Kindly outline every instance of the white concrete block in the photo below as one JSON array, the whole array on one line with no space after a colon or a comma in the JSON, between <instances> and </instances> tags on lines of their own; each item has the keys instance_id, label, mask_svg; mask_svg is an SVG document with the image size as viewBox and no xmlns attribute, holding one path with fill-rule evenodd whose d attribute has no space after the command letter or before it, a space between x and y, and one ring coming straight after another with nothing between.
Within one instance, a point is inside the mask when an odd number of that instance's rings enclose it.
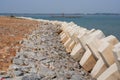
<instances>
[{"instance_id":1,"label":"white concrete block","mask_svg":"<svg viewBox=\"0 0 120 80\"><path fill-rule=\"evenodd\" d=\"M73 49L76 43L72 40L71 44L68 46L68 48L70 51L70 53Z\"/></svg>"},{"instance_id":2,"label":"white concrete block","mask_svg":"<svg viewBox=\"0 0 120 80\"><path fill-rule=\"evenodd\" d=\"M102 41L106 41L113 45L117 44L119 41L115 36L111 35L107 37L106 37L100 40Z\"/></svg>"},{"instance_id":3,"label":"white concrete block","mask_svg":"<svg viewBox=\"0 0 120 80\"><path fill-rule=\"evenodd\" d=\"M103 60L101 59L103 58L99 58L99 59L92 70L91 73L90 73L93 78L98 78L107 68L107 67Z\"/></svg>"},{"instance_id":4,"label":"white concrete block","mask_svg":"<svg viewBox=\"0 0 120 80\"><path fill-rule=\"evenodd\" d=\"M120 73L118 72L118 68L115 62L114 64L113 64L106 70L96 79L99 80L120 80Z\"/></svg>"},{"instance_id":5,"label":"white concrete block","mask_svg":"<svg viewBox=\"0 0 120 80\"><path fill-rule=\"evenodd\" d=\"M118 67L120 73L120 43L119 43L115 45L113 51L115 59L115 61Z\"/></svg>"},{"instance_id":6,"label":"white concrete block","mask_svg":"<svg viewBox=\"0 0 120 80\"><path fill-rule=\"evenodd\" d=\"M80 65L87 71L93 70L92 69L96 63L96 61L91 52L89 49L87 49L80 61Z\"/></svg>"},{"instance_id":7,"label":"white concrete block","mask_svg":"<svg viewBox=\"0 0 120 80\"><path fill-rule=\"evenodd\" d=\"M106 64L108 66L112 65L115 61L115 59L113 55L112 48L113 50L113 45L111 45L111 44L107 42L103 42L99 49L98 50L102 58Z\"/></svg>"},{"instance_id":8,"label":"white concrete block","mask_svg":"<svg viewBox=\"0 0 120 80\"><path fill-rule=\"evenodd\" d=\"M81 59L83 55L85 50L83 49L80 43L78 45L77 43L70 54L73 58L74 59L77 61L81 60Z\"/></svg>"}]
</instances>

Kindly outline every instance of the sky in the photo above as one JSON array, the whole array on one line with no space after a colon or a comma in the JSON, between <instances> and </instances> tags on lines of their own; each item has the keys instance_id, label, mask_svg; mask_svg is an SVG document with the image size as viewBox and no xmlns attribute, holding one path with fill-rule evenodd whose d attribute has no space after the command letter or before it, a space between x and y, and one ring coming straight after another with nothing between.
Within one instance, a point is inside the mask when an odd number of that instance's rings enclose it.
<instances>
[{"instance_id":1,"label":"sky","mask_svg":"<svg viewBox=\"0 0 120 80\"><path fill-rule=\"evenodd\" d=\"M0 0L0 13L120 13L120 0Z\"/></svg>"}]
</instances>

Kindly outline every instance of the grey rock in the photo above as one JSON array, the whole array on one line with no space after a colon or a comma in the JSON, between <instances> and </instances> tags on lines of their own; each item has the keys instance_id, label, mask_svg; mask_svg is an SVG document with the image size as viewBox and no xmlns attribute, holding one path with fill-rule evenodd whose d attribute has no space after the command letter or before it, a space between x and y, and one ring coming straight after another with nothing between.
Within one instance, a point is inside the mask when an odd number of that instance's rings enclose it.
<instances>
[{"instance_id":1,"label":"grey rock","mask_svg":"<svg viewBox=\"0 0 120 80\"><path fill-rule=\"evenodd\" d=\"M13 64L9 66L9 70L16 70L21 69L21 66L19 65Z\"/></svg>"},{"instance_id":2,"label":"grey rock","mask_svg":"<svg viewBox=\"0 0 120 80\"><path fill-rule=\"evenodd\" d=\"M3 79L7 78L10 78L11 76L5 73L4 74L0 74L0 78L5 78Z\"/></svg>"},{"instance_id":3,"label":"grey rock","mask_svg":"<svg viewBox=\"0 0 120 80\"><path fill-rule=\"evenodd\" d=\"M29 65L29 63L30 63L28 59L27 59L25 60L24 61L24 65Z\"/></svg>"},{"instance_id":4,"label":"grey rock","mask_svg":"<svg viewBox=\"0 0 120 80\"><path fill-rule=\"evenodd\" d=\"M25 74L21 71L14 71L14 74L17 76L23 76Z\"/></svg>"},{"instance_id":5,"label":"grey rock","mask_svg":"<svg viewBox=\"0 0 120 80\"><path fill-rule=\"evenodd\" d=\"M24 55L25 56L28 58L34 58L35 57L35 53L33 52L25 52Z\"/></svg>"},{"instance_id":6,"label":"grey rock","mask_svg":"<svg viewBox=\"0 0 120 80\"><path fill-rule=\"evenodd\" d=\"M4 71L0 71L0 75L5 75L7 73Z\"/></svg>"},{"instance_id":7,"label":"grey rock","mask_svg":"<svg viewBox=\"0 0 120 80\"><path fill-rule=\"evenodd\" d=\"M65 77L68 79L71 79L72 75L67 73L66 75L65 73Z\"/></svg>"},{"instance_id":8,"label":"grey rock","mask_svg":"<svg viewBox=\"0 0 120 80\"><path fill-rule=\"evenodd\" d=\"M50 79L52 79L56 78L57 75L56 74L54 71L49 71L47 72L46 72L45 76Z\"/></svg>"},{"instance_id":9,"label":"grey rock","mask_svg":"<svg viewBox=\"0 0 120 80\"><path fill-rule=\"evenodd\" d=\"M38 55L39 62L40 61L42 61L48 59L46 57Z\"/></svg>"},{"instance_id":10,"label":"grey rock","mask_svg":"<svg viewBox=\"0 0 120 80\"><path fill-rule=\"evenodd\" d=\"M40 61L43 63L49 63L53 60L47 59Z\"/></svg>"},{"instance_id":11,"label":"grey rock","mask_svg":"<svg viewBox=\"0 0 120 80\"><path fill-rule=\"evenodd\" d=\"M83 71L81 71L81 75L85 76L87 74Z\"/></svg>"},{"instance_id":12,"label":"grey rock","mask_svg":"<svg viewBox=\"0 0 120 80\"><path fill-rule=\"evenodd\" d=\"M22 71L25 73L29 73L30 72L30 68L32 67L26 66L24 67L22 67L21 70Z\"/></svg>"},{"instance_id":13,"label":"grey rock","mask_svg":"<svg viewBox=\"0 0 120 80\"><path fill-rule=\"evenodd\" d=\"M75 74L77 75L72 75L71 79L69 80L83 80L80 75Z\"/></svg>"},{"instance_id":14,"label":"grey rock","mask_svg":"<svg viewBox=\"0 0 120 80\"><path fill-rule=\"evenodd\" d=\"M29 72L32 73L37 73L37 69L34 67L32 68L31 68Z\"/></svg>"},{"instance_id":15,"label":"grey rock","mask_svg":"<svg viewBox=\"0 0 120 80\"><path fill-rule=\"evenodd\" d=\"M61 70L58 72L56 72L58 78L65 78L65 75L63 71Z\"/></svg>"},{"instance_id":16,"label":"grey rock","mask_svg":"<svg viewBox=\"0 0 120 80\"><path fill-rule=\"evenodd\" d=\"M45 76L41 75L33 74L32 75L28 75L23 77L22 80L40 80Z\"/></svg>"},{"instance_id":17,"label":"grey rock","mask_svg":"<svg viewBox=\"0 0 120 80\"><path fill-rule=\"evenodd\" d=\"M18 59L14 58L13 61L13 63L19 65L23 65L24 63L22 59Z\"/></svg>"}]
</instances>

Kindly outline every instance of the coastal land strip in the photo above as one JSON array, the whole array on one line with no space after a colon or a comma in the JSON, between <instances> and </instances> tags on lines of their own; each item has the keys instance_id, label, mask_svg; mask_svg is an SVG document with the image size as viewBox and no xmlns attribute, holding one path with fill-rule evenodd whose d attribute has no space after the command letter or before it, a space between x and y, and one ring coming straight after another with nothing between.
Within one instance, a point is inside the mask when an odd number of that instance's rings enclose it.
<instances>
[{"instance_id":1,"label":"coastal land strip","mask_svg":"<svg viewBox=\"0 0 120 80\"><path fill-rule=\"evenodd\" d=\"M89 73L84 70L80 65L79 62L77 62L68 54L67 53L64 46L63 45L60 40L60 36L59 35L61 31L61 29L60 31L61 25L55 24L53 24L49 22L40 20L20 18L12 17L0 17L0 78L4 78L6 80L14 80L12 79L19 80L64 80L93 80L89 74Z\"/></svg>"}]
</instances>

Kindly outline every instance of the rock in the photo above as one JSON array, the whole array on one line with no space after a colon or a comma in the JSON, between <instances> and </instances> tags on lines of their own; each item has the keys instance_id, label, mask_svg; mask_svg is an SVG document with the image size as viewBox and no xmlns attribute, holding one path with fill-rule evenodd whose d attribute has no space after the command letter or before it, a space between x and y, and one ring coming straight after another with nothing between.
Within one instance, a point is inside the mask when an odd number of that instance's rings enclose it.
<instances>
[{"instance_id":1,"label":"rock","mask_svg":"<svg viewBox=\"0 0 120 80\"><path fill-rule=\"evenodd\" d=\"M40 80L45 76L41 75L33 74L32 75L28 75L23 77L22 80Z\"/></svg>"},{"instance_id":2,"label":"rock","mask_svg":"<svg viewBox=\"0 0 120 80\"><path fill-rule=\"evenodd\" d=\"M30 68L32 67L26 66L24 67L23 68L22 66L21 71L25 73L29 73L30 72Z\"/></svg>"},{"instance_id":3,"label":"rock","mask_svg":"<svg viewBox=\"0 0 120 80\"><path fill-rule=\"evenodd\" d=\"M83 71L81 71L81 75L85 76L86 73Z\"/></svg>"},{"instance_id":4,"label":"rock","mask_svg":"<svg viewBox=\"0 0 120 80\"><path fill-rule=\"evenodd\" d=\"M4 71L0 71L0 75L5 75L7 73Z\"/></svg>"},{"instance_id":5,"label":"rock","mask_svg":"<svg viewBox=\"0 0 120 80\"><path fill-rule=\"evenodd\" d=\"M35 57L35 53L33 52L25 52L24 55L25 56L28 58L34 58Z\"/></svg>"},{"instance_id":6,"label":"rock","mask_svg":"<svg viewBox=\"0 0 120 80\"><path fill-rule=\"evenodd\" d=\"M17 76L23 76L25 74L23 72L19 70L20 71L14 71L13 73Z\"/></svg>"},{"instance_id":7,"label":"rock","mask_svg":"<svg viewBox=\"0 0 120 80\"><path fill-rule=\"evenodd\" d=\"M43 56L38 56L39 58L38 57L39 61L41 61L48 59L47 58Z\"/></svg>"},{"instance_id":8,"label":"rock","mask_svg":"<svg viewBox=\"0 0 120 80\"><path fill-rule=\"evenodd\" d=\"M5 71L1 71L0 74L0 78L4 78L2 79L6 78L10 78L10 74L9 76Z\"/></svg>"},{"instance_id":9,"label":"rock","mask_svg":"<svg viewBox=\"0 0 120 80\"><path fill-rule=\"evenodd\" d=\"M34 67L32 68L31 68L29 72L32 73L37 73L37 69Z\"/></svg>"},{"instance_id":10,"label":"rock","mask_svg":"<svg viewBox=\"0 0 120 80\"><path fill-rule=\"evenodd\" d=\"M83 80L80 75L75 74L77 75L72 75L71 79L69 80Z\"/></svg>"},{"instance_id":11,"label":"rock","mask_svg":"<svg viewBox=\"0 0 120 80\"><path fill-rule=\"evenodd\" d=\"M50 79L52 79L56 78L56 73L53 71L50 71L46 72L45 76Z\"/></svg>"},{"instance_id":12,"label":"rock","mask_svg":"<svg viewBox=\"0 0 120 80\"><path fill-rule=\"evenodd\" d=\"M57 78L63 78L64 80L65 77L64 72L61 70L56 72Z\"/></svg>"},{"instance_id":13,"label":"rock","mask_svg":"<svg viewBox=\"0 0 120 80\"><path fill-rule=\"evenodd\" d=\"M80 68L80 66L78 62L75 62L74 64L74 68Z\"/></svg>"},{"instance_id":14,"label":"rock","mask_svg":"<svg viewBox=\"0 0 120 80\"><path fill-rule=\"evenodd\" d=\"M65 76L67 79L71 79L72 75L67 73Z\"/></svg>"},{"instance_id":15,"label":"rock","mask_svg":"<svg viewBox=\"0 0 120 80\"><path fill-rule=\"evenodd\" d=\"M7 75L0 77L1 78L3 78L3 80L5 79L6 80L10 80L11 77L8 75ZM11 78L11 80L12 80L12 79Z\"/></svg>"},{"instance_id":16,"label":"rock","mask_svg":"<svg viewBox=\"0 0 120 80\"><path fill-rule=\"evenodd\" d=\"M23 65L23 63L24 63L22 59L18 59L14 58L13 61L14 64L19 65Z\"/></svg>"},{"instance_id":17,"label":"rock","mask_svg":"<svg viewBox=\"0 0 120 80\"><path fill-rule=\"evenodd\" d=\"M14 64L13 64L9 66L9 70L16 70L21 69L21 66Z\"/></svg>"},{"instance_id":18,"label":"rock","mask_svg":"<svg viewBox=\"0 0 120 80\"><path fill-rule=\"evenodd\" d=\"M25 60L24 61L24 65L29 65L29 63L30 63L28 59L27 59Z\"/></svg>"}]
</instances>

